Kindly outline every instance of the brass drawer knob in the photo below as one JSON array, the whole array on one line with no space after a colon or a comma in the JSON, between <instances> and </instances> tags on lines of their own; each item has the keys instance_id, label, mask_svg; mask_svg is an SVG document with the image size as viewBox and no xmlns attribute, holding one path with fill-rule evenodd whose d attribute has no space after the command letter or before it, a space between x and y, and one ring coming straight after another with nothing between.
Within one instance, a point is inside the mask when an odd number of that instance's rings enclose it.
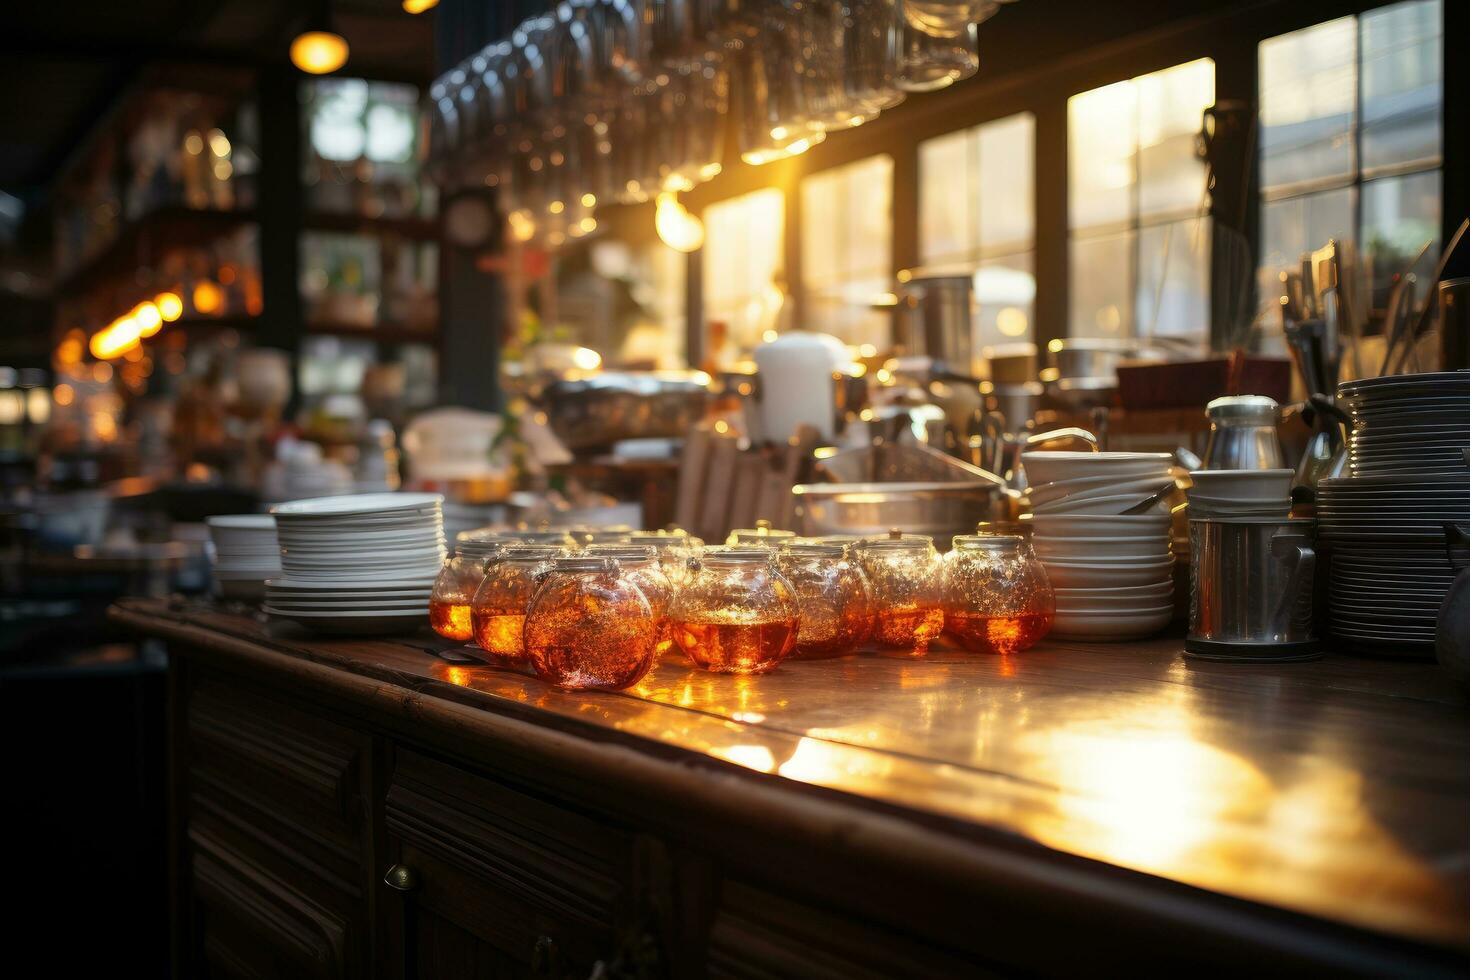
<instances>
[{"instance_id":1,"label":"brass drawer knob","mask_svg":"<svg viewBox=\"0 0 1470 980\"><path fill-rule=\"evenodd\" d=\"M407 892L414 890L419 882L417 873L408 866L401 864L394 864L387 872L384 877L384 883L398 891Z\"/></svg>"}]
</instances>

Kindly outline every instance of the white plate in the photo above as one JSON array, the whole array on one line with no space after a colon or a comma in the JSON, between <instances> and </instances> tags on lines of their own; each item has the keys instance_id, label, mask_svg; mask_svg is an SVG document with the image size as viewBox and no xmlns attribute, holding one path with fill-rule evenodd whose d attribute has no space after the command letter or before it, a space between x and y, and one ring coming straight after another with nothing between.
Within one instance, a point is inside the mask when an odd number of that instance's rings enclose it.
<instances>
[{"instance_id":1,"label":"white plate","mask_svg":"<svg viewBox=\"0 0 1470 980\"><path fill-rule=\"evenodd\" d=\"M1082 478L1032 486L1027 492L1033 505L1038 506L1062 499L1086 499L1091 497L1138 493L1148 496L1173 480L1162 470L1156 474L1133 478L1120 479L1110 476Z\"/></svg>"},{"instance_id":2,"label":"white plate","mask_svg":"<svg viewBox=\"0 0 1470 980\"><path fill-rule=\"evenodd\" d=\"M1110 613L1088 612L1064 613L1060 611L1056 614L1050 636L1057 639L1084 640L1122 640L1148 637L1165 629L1173 619L1173 606L1167 606L1156 612L1144 613Z\"/></svg>"},{"instance_id":3,"label":"white plate","mask_svg":"<svg viewBox=\"0 0 1470 980\"><path fill-rule=\"evenodd\" d=\"M429 493L392 492L312 498L287 502L277 505L271 509L271 513L278 516L321 515L348 515L382 513L433 507L441 507L444 499L441 494Z\"/></svg>"},{"instance_id":4,"label":"white plate","mask_svg":"<svg viewBox=\"0 0 1470 980\"><path fill-rule=\"evenodd\" d=\"M1060 514L1107 515L1119 515L1129 508L1140 504L1152 495L1148 493L1127 494L1081 497L1065 497L1046 504L1033 504L1032 512L1034 516L1048 516Z\"/></svg>"},{"instance_id":5,"label":"white plate","mask_svg":"<svg viewBox=\"0 0 1470 980\"><path fill-rule=\"evenodd\" d=\"M252 530L273 530L275 526L275 518L269 514L236 514L234 515L218 515L207 517L204 522L211 528L243 529Z\"/></svg>"},{"instance_id":6,"label":"white plate","mask_svg":"<svg viewBox=\"0 0 1470 980\"><path fill-rule=\"evenodd\" d=\"M1138 539L1112 538L1041 539L1033 537L1032 544L1037 553L1045 559L1055 559L1065 562L1095 564L1105 563L1138 565L1143 564L1158 564L1173 558L1168 538L1161 538L1154 541L1142 542Z\"/></svg>"},{"instance_id":7,"label":"white plate","mask_svg":"<svg viewBox=\"0 0 1470 980\"><path fill-rule=\"evenodd\" d=\"M1097 598L1125 599L1129 597L1166 596L1172 592L1172 577L1156 583L1140 585L1074 588L1054 587L1054 593L1058 605L1069 606L1063 599L1076 598L1090 599ZM1152 603L1137 603L1127 608L1147 607Z\"/></svg>"},{"instance_id":8,"label":"white plate","mask_svg":"<svg viewBox=\"0 0 1470 980\"><path fill-rule=\"evenodd\" d=\"M1114 587L1133 587L1155 585L1173 580L1175 562L1171 560L1133 564L1123 563L1066 563L1050 560L1043 560L1048 578L1055 589Z\"/></svg>"},{"instance_id":9,"label":"white plate","mask_svg":"<svg viewBox=\"0 0 1470 980\"><path fill-rule=\"evenodd\" d=\"M1167 513L1152 513L1140 515L1039 514L1029 519L1036 534L1041 536L1077 538L1084 537L1138 537L1167 536L1172 523L1172 515Z\"/></svg>"},{"instance_id":10,"label":"white plate","mask_svg":"<svg viewBox=\"0 0 1470 980\"><path fill-rule=\"evenodd\" d=\"M1172 463L1172 456L1167 453L1092 453L1043 451L1023 453L1021 459L1026 473L1033 485L1087 477L1137 477L1163 473Z\"/></svg>"},{"instance_id":11,"label":"white plate","mask_svg":"<svg viewBox=\"0 0 1470 980\"><path fill-rule=\"evenodd\" d=\"M395 615L412 611L428 612L428 600L385 600L372 603L355 604L330 602L287 602L268 595L267 601L273 609L283 612L308 612L312 613L336 610L336 611L357 613L379 610Z\"/></svg>"}]
</instances>

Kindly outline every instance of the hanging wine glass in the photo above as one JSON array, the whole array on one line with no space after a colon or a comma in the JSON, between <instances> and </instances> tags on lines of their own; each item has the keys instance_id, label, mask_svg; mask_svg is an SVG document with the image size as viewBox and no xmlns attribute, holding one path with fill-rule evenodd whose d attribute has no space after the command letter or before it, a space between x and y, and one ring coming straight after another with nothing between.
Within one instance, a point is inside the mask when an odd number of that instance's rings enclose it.
<instances>
[{"instance_id":1,"label":"hanging wine glass","mask_svg":"<svg viewBox=\"0 0 1470 980\"><path fill-rule=\"evenodd\" d=\"M900 30L901 52L897 85L908 92L924 92L938 90L974 74L978 68L977 31L973 23L967 25L953 36L934 36L917 29L906 19Z\"/></svg>"}]
</instances>

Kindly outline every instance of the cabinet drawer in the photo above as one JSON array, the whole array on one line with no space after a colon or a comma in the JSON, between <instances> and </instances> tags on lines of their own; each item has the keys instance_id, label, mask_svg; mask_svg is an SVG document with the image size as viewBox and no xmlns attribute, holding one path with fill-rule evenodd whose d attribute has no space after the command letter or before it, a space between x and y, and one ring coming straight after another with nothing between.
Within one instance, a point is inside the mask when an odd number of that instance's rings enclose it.
<instances>
[{"instance_id":1,"label":"cabinet drawer","mask_svg":"<svg viewBox=\"0 0 1470 980\"><path fill-rule=\"evenodd\" d=\"M195 942L188 974L213 977L272 978L343 978L357 975L360 967L359 930L346 910L332 908L311 898L257 859L217 840L202 828L191 832L190 879Z\"/></svg>"},{"instance_id":2,"label":"cabinet drawer","mask_svg":"<svg viewBox=\"0 0 1470 980\"><path fill-rule=\"evenodd\" d=\"M988 975L985 966L947 955L928 941L894 931L878 923L847 917L828 906L804 903L770 889L727 879L723 883L708 947L708 976L749 980L784 977L887 980L904 976L973 978Z\"/></svg>"},{"instance_id":3,"label":"cabinet drawer","mask_svg":"<svg viewBox=\"0 0 1470 980\"><path fill-rule=\"evenodd\" d=\"M205 673L195 676L187 703L186 784L190 826L211 826L217 839L229 839L233 846L269 853L274 863L287 865L350 897L361 897L364 889L362 862L367 812L361 777L372 747L368 736L307 713L287 703L238 686L229 679Z\"/></svg>"},{"instance_id":4,"label":"cabinet drawer","mask_svg":"<svg viewBox=\"0 0 1470 980\"><path fill-rule=\"evenodd\" d=\"M419 883L411 899L414 906L476 937L508 959L526 967L585 975L593 962L609 954L630 885L633 835L577 810L529 794L486 775L470 772L411 751L399 750L387 794L386 823L397 860L415 870Z\"/></svg>"}]
</instances>

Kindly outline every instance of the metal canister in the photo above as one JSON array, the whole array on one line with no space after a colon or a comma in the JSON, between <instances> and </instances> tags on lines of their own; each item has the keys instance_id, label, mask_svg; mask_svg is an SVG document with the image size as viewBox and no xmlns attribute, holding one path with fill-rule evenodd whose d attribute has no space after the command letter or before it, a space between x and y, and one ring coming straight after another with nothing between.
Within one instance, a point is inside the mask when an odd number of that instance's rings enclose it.
<instances>
[{"instance_id":1,"label":"metal canister","mask_svg":"<svg viewBox=\"0 0 1470 980\"><path fill-rule=\"evenodd\" d=\"M1185 654L1211 660L1274 662L1314 659L1318 654L1313 605L1313 584L1316 562L1313 521L1302 519L1221 518L1191 520L1191 604Z\"/></svg>"},{"instance_id":2,"label":"metal canister","mask_svg":"<svg viewBox=\"0 0 1470 980\"><path fill-rule=\"evenodd\" d=\"M1285 469L1284 455L1277 429L1280 414L1278 404L1271 398L1259 395L1234 395L1215 399L1208 404L1206 411L1211 427L1203 462L1203 469L1224 470Z\"/></svg>"}]
</instances>

